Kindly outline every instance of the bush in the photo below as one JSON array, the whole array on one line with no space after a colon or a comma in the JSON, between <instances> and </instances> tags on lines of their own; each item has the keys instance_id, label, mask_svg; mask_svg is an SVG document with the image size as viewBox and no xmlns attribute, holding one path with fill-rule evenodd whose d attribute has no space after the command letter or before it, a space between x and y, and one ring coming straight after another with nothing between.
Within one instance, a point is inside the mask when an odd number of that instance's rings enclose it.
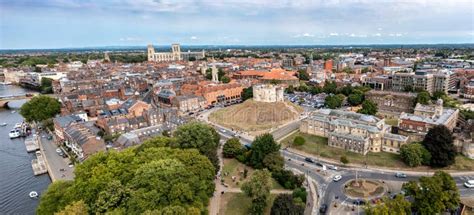
<instances>
[{"instance_id":1,"label":"bush","mask_svg":"<svg viewBox=\"0 0 474 215\"><path fill-rule=\"evenodd\" d=\"M223 156L227 158L233 158L241 154L242 148L243 148L238 138L232 138L228 140L227 140L223 147Z\"/></svg>"},{"instance_id":2,"label":"bush","mask_svg":"<svg viewBox=\"0 0 474 215\"><path fill-rule=\"evenodd\" d=\"M304 138L300 136L296 136L293 141L293 144L296 146L300 146L304 144L305 144L305 140Z\"/></svg>"},{"instance_id":3,"label":"bush","mask_svg":"<svg viewBox=\"0 0 474 215\"><path fill-rule=\"evenodd\" d=\"M306 203L307 193L306 189L303 187L298 187L300 188L296 188L293 190L293 194L292 194L294 199L298 198L302 200L303 203Z\"/></svg>"},{"instance_id":4,"label":"bush","mask_svg":"<svg viewBox=\"0 0 474 215\"><path fill-rule=\"evenodd\" d=\"M272 177L280 184L286 189L294 189L302 186L302 184L304 180L304 175L295 175L292 171L288 170L280 169L282 170L272 172Z\"/></svg>"},{"instance_id":5,"label":"bush","mask_svg":"<svg viewBox=\"0 0 474 215\"><path fill-rule=\"evenodd\" d=\"M400 155L405 164L406 164L411 167L415 167L424 164L428 164L430 163L431 155L430 153L422 144L418 143L413 143L411 144L407 144L403 145L400 149Z\"/></svg>"},{"instance_id":6,"label":"bush","mask_svg":"<svg viewBox=\"0 0 474 215\"><path fill-rule=\"evenodd\" d=\"M341 156L340 158L340 162L344 164L348 164L349 162L348 158L345 156Z\"/></svg>"}]
</instances>

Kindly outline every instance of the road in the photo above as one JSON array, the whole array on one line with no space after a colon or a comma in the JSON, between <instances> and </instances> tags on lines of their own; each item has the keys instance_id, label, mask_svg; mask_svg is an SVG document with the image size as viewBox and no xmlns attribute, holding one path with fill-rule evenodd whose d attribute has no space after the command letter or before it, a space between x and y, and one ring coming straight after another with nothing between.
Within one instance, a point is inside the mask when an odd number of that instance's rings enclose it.
<instances>
[{"instance_id":1,"label":"road","mask_svg":"<svg viewBox=\"0 0 474 215\"><path fill-rule=\"evenodd\" d=\"M68 167L69 162L70 162L68 158L64 158L58 155L56 151L57 146L53 141L46 138L48 136L43 133L41 136L40 140L42 147L43 154L47 161L49 167L48 172L53 182L57 180L74 180L74 167ZM64 171L60 171L60 169L64 169Z\"/></svg>"}]
</instances>

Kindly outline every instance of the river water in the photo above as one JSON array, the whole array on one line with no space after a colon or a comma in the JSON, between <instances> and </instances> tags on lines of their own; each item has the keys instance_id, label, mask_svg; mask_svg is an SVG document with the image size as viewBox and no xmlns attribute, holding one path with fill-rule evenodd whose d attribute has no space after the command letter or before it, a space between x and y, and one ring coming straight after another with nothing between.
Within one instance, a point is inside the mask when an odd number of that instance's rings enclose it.
<instances>
[{"instance_id":1,"label":"river water","mask_svg":"<svg viewBox=\"0 0 474 215\"><path fill-rule=\"evenodd\" d=\"M31 165L31 160L35 158L34 153L27 153L23 138L10 139L8 133L16 123L24 121L22 117L18 112L18 108L26 101L13 101L8 103L12 110L0 109L0 123L8 123L8 125L0 128L0 214L35 214L35 210L39 202L37 199L32 199L28 196L31 191L36 191L41 195L47 188L51 181L47 174L38 176L34 176ZM9 95L22 94L29 91L16 86L6 86L0 85L0 95ZM14 113L11 111L17 111Z\"/></svg>"}]
</instances>

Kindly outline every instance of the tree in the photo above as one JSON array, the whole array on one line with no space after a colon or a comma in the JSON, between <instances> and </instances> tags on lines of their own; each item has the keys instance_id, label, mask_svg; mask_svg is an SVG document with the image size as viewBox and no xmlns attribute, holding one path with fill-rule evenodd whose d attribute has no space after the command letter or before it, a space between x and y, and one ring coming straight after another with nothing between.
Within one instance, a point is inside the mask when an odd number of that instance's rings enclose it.
<instances>
[{"instance_id":1,"label":"tree","mask_svg":"<svg viewBox=\"0 0 474 215\"><path fill-rule=\"evenodd\" d=\"M253 142L252 142L250 158L249 159L249 165L257 169L260 169L264 167L263 161L266 155L267 155L273 152L278 152L280 148L280 145L276 143L276 142L271 134L266 133L266 134L261 135L257 136Z\"/></svg>"},{"instance_id":2,"label":"tree","mask_svg":"<svg viewBox=\"0 0 474 215\"><path fill-rule=\"evenodd\" d=\"M266 201L270 194L271 186L272 186L271 179L271 175L268 170L264 169L265 170L256 170L251 177L249 181L247 181L242 185L241 189L246 195L252 199L252 214L263 214L263 211L266 205Z\"/></svg>"},{"instance_id":3,"label":"tree","mask_svg":"<svg viewBox=\"0 0 474 215\"><path fill-rule=\"evenodd\" d=\"M273 171L272 173L272 177L280 184L286 189L294 189L302 186L302 184L304 180L304 175L295 175L292 171L283 169L279 169L281 170Z\"/></svg>"},{"instance_id":4,"label":"tree","mask_svg":"<svg viewBox=\"0 0 474 215\"><path fill-rule=\"evenodd\" d=\"M426 91L422 91L418 93L416 98L416 102L424 105L428 105L431 99L430 94Z\"/></svg>"},{"instance_id":5,"label":"tree","mask_svg":"<svg viewBox=\"0 0 474 215\"><path fill-rule=\"evenodd\" d=\"M339 92L346 96L348 96L353 93L353 89L354 90L352 86L348 84L348 85L345 86L340 89Z\"/></svg>"},{"instance_id":6,"label":"tree","mask_svg":"<svg viewBox=\"0 0 474 215\"><path fill-rule=\"evenodd\" d=\"M43 72L42 71L41 67L35 66L34 68L34 72L39 73Z\"/></svg>"},{"instance_id":7,"label":"tree","mask_svg":"<svg viewBox=\"0 0 474 215\"><path fill-rule=\"evenodd\" d=\"M293 85L289 85L285 90L285 92L289 94L293 94L294 93L294 89Z\"/></svg>"},{"instance_id":8,"label":"tree","mask_svg":"<svg viewBox=\"0 0 474 215\"><path fill-rule=\"evenodd\" d=\"M402 188L405 192L405 195L410 196L413 200L413 209L420 214L438 214L448 209L451 210L455 210L459 206L460 200L460 196L459 191L453 178L449 174L442 171L438 171L431 177L421 177L418 182L416 181L411 181L403 185Z\"/></svg>"},{"instance_id":9,"label":"tree","mask_svg":"<svg viewBox=\"0 0 474 215\"><path fill-rule=\"evenodd\" d=\"M349 161L347 157L345 156L341 156L340 158L340 162L344 164L345 165L349 163Z\"/></svg>"},{"instance_id":10,"label":"tree","mask_svg":"<svg viewBox=\"0 0 474 215\"><path fill-rule=\"evenodd\" d=\"M304 138L300 136L296 136L293 141L293 144L297 146L301 146L301 145L305 144L305 140Z\"/></svg>"},{"instance_id":11,"label":"tree","mask_svg":"<svg viewBox=\"0 0 474 215\"><path fill-rule=\"evenodd\" d=\"M368 205L365 209L366 214L369 215L386 215L390 214L405 215L410 215L411 213L411 203L407 200L403 197L405 196L399 194L394 197L396 198L390 199L386 197L383 198L383 203L379 202L375 205Z\"/></svg>"},{"instance_id":12,"label":"tree","mask_svg":"<svg viewBox=\"0 0 474 215\"><path fill-rule=\"evenodd\" d=\"M445 167L450 165L455 162L456 151L453 142L454 139L451 132L448 128L443 125L437 125L429 130L422 143L425 148L430 152L431 158L430 165L434 167Z\"/></svg>"},{"instance_id":13,"label":"tree","mask_svg":"<svg viewBox=\"0 0 474 215\"><path fill-rule=\"evenodd\" d=\"M263 163L264 167L268 169L273 172L274 171L276 171L282 169L284 165L284 159L280 154L279 152L273 152L265 156Z\"/></svg>"},{"instance_id":14,"label":"tree","mask_svg":"<svg viewBox=\"0 0 474 215\"><path fill-rule=\"evenodd\" d=\"M292 195L288 194L279 194L275 199L272 206L270 214L273 215L303 215L304 213L304 207L295 203Z\"/></svg>"},{"instance_id":15,"label":"tree","mask_svg":"<svg viewBox=\"0 0 474 215\"><path fill-rule=\"evenodd\" d=\"M333 109L334 109L338 108L342 106L342 103L344 99L344 96L341 94L337 95L330 95L325 98L325 104L328 108Z\"/></svg>"},{"instance_id":16,"label":"tree","mask_svg":"<svg viewBox=\"0 0 474 215\"><path fill-rule=\"evenodd\" d=\"M411 167L415 167L424 164L429 164L431 159L431 155L430 153L422 144L418 143L414 143L410 144L406 144L400 147L400 155L402 159L405 163L406 164Z\"/></svg>"},{"instance_id":17,"label":"tree","mask_svg":"<svg viewBox=\"0 0 474 215\"><path fill-rule=\"evenodd\" d=\"M253 90L252 85L251 87L245 88L243 90L241 94L242 101L244 101L253 97Z\"/></svg>"},{"instance_id":18,"label":"tree","mask_svg":"<svg viewBox=\"0 0 474 215\"><path fill-rule=\"evenodd\" d=\"M292 194L294 199L300 198L303 203L306 203L306 199L308 194L305 188L303 187L299 187L294 189Z\"/></svg>"},{"instance_id":19,"label":"tree","mask_svg":"<svg viewBox=\"0 0 474 215\"><path fill-rule=\"evenodd\" d=\"M224 157L229 158L233 158L237 156L241 153L242 149L242 146L238 138L232 138L228 140L227 140L223 147L223 153Z\"/></svg>"},{"instance_id":20,"label":"tree","mask_svg":"<svg viewBox=\"0 0 474 215\"><path fill-rule=\"evenodd\" d=\"M20 109L20 114L24 117L27 122L40 122L44 120L49 119L60 113L61 106L58 100L48 96L40 95L34 97L29 101L22 105Z\"/></svg>"},{"instance_id":21,"label":"tree","mask_svg":"<svg viewBox=\"0 0 474 215\"><path fill-rule=\"evenodd\" d=\"M54 214L56 215L88 215L88 206L82 201L77 201L65 207L65 209L57 213Z\"/></svg>"},{"instance_id":22,"label":"tree","mask_svg":"<svg viewBox=\"0 0 474 215\"><path fill-rule=\"evenodd\" d=\"M219 169L219 161L217 155L217 150L219 143L220 137L213 127L203 123L197 122L192 122L185 124L178 127L174 134L176 140L176 145L171 145L172 147L185 148L195 148L199 150L199 152L208 157L209 159L216 169Z\"/></svg>"},{"instance_id":23,"label":"tree","mask_svg":"<svg viewBox=\"0 0 474 215\"><path fill-rule=\"evenodd\" d=\"M213 182L215 174L215 169L207 157L202 155L195 149L176 149L148 144L145 148L140 148L136 146L120 151L99 152L91 156L82 163L76 166L74 181L64 181L54 182L42 196L37 210L37 214L53 214L62 210L68 205L74 205L74 202L83 201L88 207L88 214L140 214L147 211L172 212L186 211L190 214L198 214L205 213L207 204L214 191L215 186Z\"/></svg>"},{"instance_id":24,"label":"tree","mask_svg":"<svg viewBox=\"0 0 474 215\"><path fill-rule=\"evenodd\" d=\"M41 85L40 87L41 93L45 94L52 93L53 93L52 83L52 79L48 78L43 78L45 77L41 78Z\"/></svg>"},{"instance_id":25,"label":"tree","mask_svg":"<svg viewBox=\"0 0 474 215\"><path fill-rule=\"evenodd\" d=\"M298 78L301 80L306 80L306 81L310 79L310 77L306 70L302 69L298 70Z\"/></svg>"},{"instance_id":26,"label":"tree","mask_svg":"<svg viewBox=\"0 0 474 215\"><path fill-rule=\"evenodd\" d=\"M221 80L223 83L229 83L231 79L227 76L223 76Z\"/></svg>"},{"instance_id":27,"label":"tree","mask_svg":"<svg viewBox=\"0 0 474 215\"><path fill-rule=\"evenodd\" d=\"M309 92L313 95L320 94L322 92L322 88L318 86L314 87L316 86L310 86L309 88Z\"/></svg>"},{"instance_id":28,"label":"tree","mask_svg":"<svg viewBox=\"0 0 474 215\"><path fill-rule=\"evenodd\" d=\"M359 110L358 113L366 114L371 115L375 115L377 112L377 104L369 100L365 100L362 104L362 109Z\"/></svg>"},{"instance_id":29,"label":"tree","mask_svg":"<svg viewBox=\"0 0 474 215\"><path fill-rule=\"evenodd\" d=\"M323 91L328 94L335 94L337 89L337 87L336 82L332 81L331 82L327 81L326 80L324 87L323 86Z\"/></svg>"},{"instance_id":30,"label":"tree","mask_svg":"<svg viewBox=\"0 0 474 215\"><path fill-rule=\"evenodd\" d=\"M348 103L353 106L356 106L360 104L364 101L364 95L361 91L357 90L354 90L353 93L348 96Z\"/></svg>"}]
</instances>

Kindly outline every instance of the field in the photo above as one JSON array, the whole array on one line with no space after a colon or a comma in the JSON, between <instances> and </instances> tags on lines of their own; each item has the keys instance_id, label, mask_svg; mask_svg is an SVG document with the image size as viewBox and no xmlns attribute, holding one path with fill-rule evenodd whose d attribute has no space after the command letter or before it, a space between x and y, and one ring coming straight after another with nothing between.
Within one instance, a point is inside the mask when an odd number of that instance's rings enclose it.
<instances>
[{"instance_id":1,"label":"field","mask_svg":"<svg viewBox=\"0 0 474 215\"><path fill-rule=\"evenodd\" d=\"M249 179L254 171L254 169L241 163L235 159L224 159L224 165L222 171L224 181L229 187L234 188L240 188L243 183ZM277 181L272 178L273 189L284 189ZM246 169L248 170L247 176L245 179L243 173L245 168ZM234 181L232 178L233 176L235 179Z\"/></svg>"},{"instance_id":2,"label":"field","mask_svg":"<svg viewBox=\"0 0 474 215\"><path fill-rule=\"evenodd\" d=\"M249 210L251 206L251 199L248 197L243 193L224 193L221 199L220 211L219 214L232 215L245 215L249 214ZM266 208L264 214L270 214L271 207L276 196L275 194L270 194Z\"/></svg>"},{"instance_id":3,"label":"field","mask_svg":"<svg viewBox=\"0 0 474 215\"><path fill-rule=\"evenodd\" d=\"M250 132L251 134L255 135L263 133L293 120L299 117L300 113L303 111L302 108L288 102L277 102L273 103L257 102L252 100L248 100L243 103L227 107L214 112L209 116L209 120L222 126L242 131Z\"/></svg>"}]
</instances>

